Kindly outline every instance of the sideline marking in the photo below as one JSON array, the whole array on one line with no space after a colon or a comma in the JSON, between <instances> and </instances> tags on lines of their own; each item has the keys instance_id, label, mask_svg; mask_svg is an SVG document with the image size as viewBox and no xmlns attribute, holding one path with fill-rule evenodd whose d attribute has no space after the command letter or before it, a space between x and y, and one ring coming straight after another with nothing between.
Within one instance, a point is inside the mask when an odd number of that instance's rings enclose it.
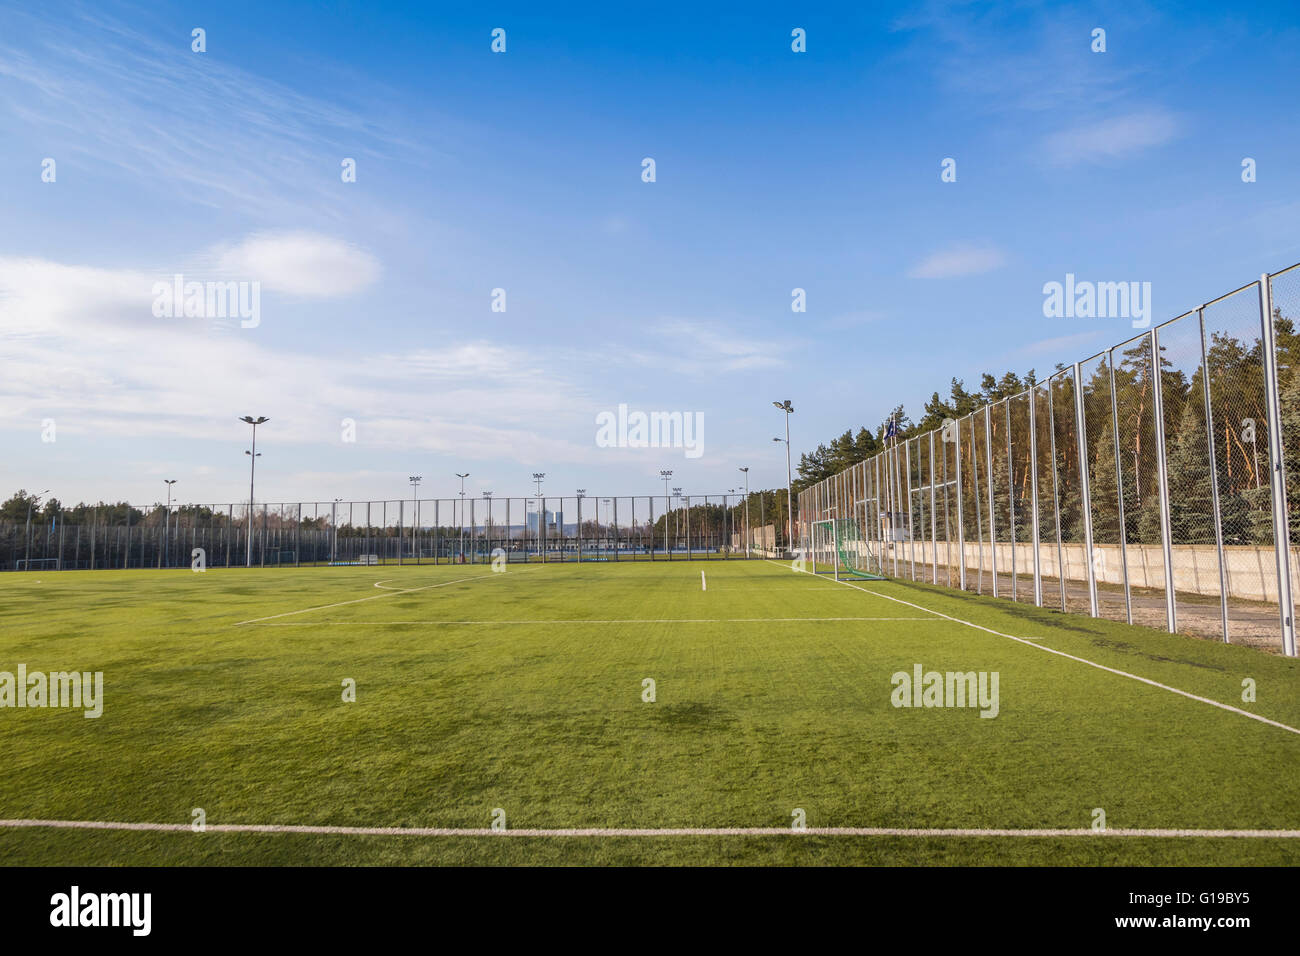
<instances>
[{"instance_id":1,"label":"sideline marking","mask_svg":"<svg viewBox=\"0 0 1300 956\"><path fill-rule=\"evenodd\" d=\"M499 830L488 828L378 827L260 824L207 824L204 832L445 837L639 837L702 836L833 836L930 838L937 837L1088 837L1300 839L1300 830L1234 829L1150 829L1108 828L1100 831L1089 828L993 829L847 827L810 827L800 830L788 827L684 828L523 828ZM192 826L187 823L136 823L132 822L13 819L0 821L1 828L53 828L166 832L191 832Z\"/></svg>"},{"instance_id":2,"label":"sideline marking","mask_svg":"<svg viewBox=\"0 0 1300 956\"><path fill-rule=\"evenodd\" d=\"M1300 730L1274 720L1134 674L1036 643L1031 640L1001 632L876 591L869 590L853 583L826 579L828 583L834 583L853 588L867 594L879 597L923 611L941 618L1001 637L1111 673L1138 681L1260 722L1299 735Z\"/></svg>"},{"instance_id":3,"label":"sideline marking","mask_svg":"<svg viewBox=\"0 0 1300 956\"><path fill-rule=\"evenodd\" d=\"M438 626L479 625L581 625L709 623L762 623L927 621L933 619L928 617L797 617L791 618L671 619L574 619L552 620L465 620L355 621L325 621L266 623L259 626L295 626L310 627L314 626L403 625L433 625Z\"/></svg>"}]
</instances>

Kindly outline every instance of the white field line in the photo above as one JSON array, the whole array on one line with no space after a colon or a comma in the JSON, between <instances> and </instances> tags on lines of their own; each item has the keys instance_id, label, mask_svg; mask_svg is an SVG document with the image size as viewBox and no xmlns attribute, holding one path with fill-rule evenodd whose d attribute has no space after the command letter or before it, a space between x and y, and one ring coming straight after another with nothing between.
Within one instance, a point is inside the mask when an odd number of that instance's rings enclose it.
<instances>
[{"instance_id":1,"label":"white field line","mask_svg":"<svg viewBox=\"0 0 1300 956\"><path fill-rule=\"evenodd\" d=\"M935 838L940 837L993 837L1048 838L1073 837L1298 839L1300 830L1215 829L1051 828L1007 829L846 827L807 827L801 830L790 827L647 828L522 828L499 830L488 828L376 827L261 824L206 824L204 832L327 835L445 837L530 837L553 838L593 837L699 837L802 836ZM192 832L192 824L23 819L0 820L0 828L44 828L163 832Z\"/></svg>"},{"instance_id":2,"label":"white field line","mask_svg":"<svg viewBox=\"0 0 1300 956\"><path fill-rule=\"evenodd\" d=\"M388 593L312 607L237 622L232 626L238 626L259 623L284 617L391 597L401 594L410 593L448 586L453 584L499 577L499 574L485 573L424 586L404 589L385 589Z\"/></svg>"},{"instance_id":3,"label":"white field line","mask_svg":"<svg viewBox=\"0 0 1300 956\"><path fill-rule=\"evenodd\" d=\"M1261 722L1300 736L1300 730L1271 719L1137 675L1039 644L1031 640L1007 634L876 591L870 590L852 583L827 579L827 583L835 583L923 611L941 618L1001 637L1114 674L1124 677Z\"/></svg>"},{"instance_id":4,"label":"white field line","mask_svg":"<svg viewBox=\"0 0 1300 956\"><path fill-rule=\"evenodd\" d=\"M933 619L928 617L795 617L791 618L657 619L574 619L552 620L477 620L327 621L263 623L258 626L277 627L351 626L366 625L384 626L399 625L465 626L518 625L536 626L551 625L679 624L728 623L861 622L921 621Z\"/></svg>"}]
</instances>

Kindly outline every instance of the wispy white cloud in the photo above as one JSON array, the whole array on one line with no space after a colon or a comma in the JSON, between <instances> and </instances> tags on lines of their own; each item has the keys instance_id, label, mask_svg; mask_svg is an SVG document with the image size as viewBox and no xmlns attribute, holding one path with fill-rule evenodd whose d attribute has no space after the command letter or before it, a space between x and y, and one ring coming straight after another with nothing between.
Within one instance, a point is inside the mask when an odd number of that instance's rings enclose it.
<instances>
[{"instance_id":1,"label":"wispy white cloud","mask_svg":"<svg viewBox=\"0 0 1300 956\"><path fill-rule=\"evenodd\" d=\"M309 297L329 297L350 294L370 285L379 273L379 262L368 253L345 241L311 232L257 233L236 245L222 248L215 254L217 269L227 275L259 280L267 290Z\"/></svg>"},{"instance_id":2,"label":"wispy white cloud","mask_svg":"<svg viewBox=\"0 0 1300 956\"><path fill-rule=\"evenodd\" d=\"M654 350L637 350L625 353L630 360L636 363L688 375L707 375L779 367L785 363L790 346L772 340L756 337L750 329L726 326L720 323L681 319L666 319L654 326L655 340L660 347Z\"/></svg>"},{"instance_id":3,"label":"wispy white cloud","mask_svg":"<svg viewBox=\"0 0 1300 956\"><path fill-rule=\"evenodd\" d=\"M1041 113L1088 108L1122 100L1144 69L1090 52L1090 26L1073 9L1031 4L990 4L928 0L895 19L894 29L918 33L918 42L910 49L910 58L933 69L938 83L946 93L964 96L974 107L989 112L1019 111ZM1105 19L1112 32L1135 31L1146 25L1147 14L1131 5L1126 11L1112 13Z\"/></svg>"},{"instance_id":4,"label":"wispy white cloud","mask_svg":"<svg viewBox=\"0 0 1300 956\"><path fill-rule=\"evenodd\" d=\"M216 208L235 202L288 217L306 196L336 199L317 206L328 215L337 203L338 166L343 157L380 157L400 152L405 162L425 162L438 152L428 141L414 141L384 120L382 109L364 113L335 98L317 97L241 70L216 55L190 53L187 36L163 43L158 32L130 26L104 15L73 11L53 25L19 11L5 10L5 17L22 17L34 42L22 50L0 39L0 112L13 125L25 124L38 131L53 156L100 168L113 167L191 202ZM384 103L382 92L371 101Z\"/></svg>"},{"instance_id":5,"label":"wispy white cloud","mask_svg":"<svg viewBox=\"0 0 1300 956\"><path fill-rule=\"evenodd\" d=\"M933 253L909 270L909 278L934 279L959 278L987 273L1001 267L1007 260L1006 254L996 247L989 244L959 243Z\"/></svg>"},{"instance_id":6,"label":"wispy white cloud","mask_svg":"<svg viewBox=\"0 0 1300 956\"><path fill-rule=\"evenodd\" d=\"M1171 141L1179 134L1181 126L1179 118L1170 112L1159 109L1150 109L1090 121L1052 134L1046 140L1044 146L1048 160L1055 165L1068 166L1090 163L1102 163L1122 160Z\"/></svg>"}]
</instances>

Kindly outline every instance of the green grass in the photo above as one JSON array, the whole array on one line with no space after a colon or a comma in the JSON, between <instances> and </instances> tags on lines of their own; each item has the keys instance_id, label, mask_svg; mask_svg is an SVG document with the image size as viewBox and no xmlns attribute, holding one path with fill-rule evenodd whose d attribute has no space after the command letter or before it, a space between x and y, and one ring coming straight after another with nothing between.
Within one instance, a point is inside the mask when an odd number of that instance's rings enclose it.
<instances>
[{"instance_id":1,"label":"green grass","mask_svg":"<svg viewBox=\"0 0 1300 956\"><path fill-rule=\"evenodd\" d=\"M1300 736L885 599L885 594L1300 727L1300 673L1296 660L939 589L891 582L846 587L766 561L512 566L504 575L476 566L37 573L0 575L0 671L103 670L105 711L96 721L70 710L0 709L0 817L189 823L192 808L203 807L209 822L485 828L499 806L511 827L789 827L793 808L804 808L809 826L1020 828L1088 827L1098 806L1114 828L1300 828ZM1300 841L1271 839L749 837L525 838L154 833L2 828L0 858L11 864L296 864L517 863L794 864L1291 864ZM890 677L918 663L927 670L999 671L1000 715L982 720L975 709L895 709ZM774 621L834 617L924 618L892 621ZM1256 681L1257 702L1242 703L1242 679ZM343 679L357 681L357 703L341 700ZM240 621L371 598L251 624ZM657 701L641 701L646 677L656 680Z\"/></svg>"}]
</instances>

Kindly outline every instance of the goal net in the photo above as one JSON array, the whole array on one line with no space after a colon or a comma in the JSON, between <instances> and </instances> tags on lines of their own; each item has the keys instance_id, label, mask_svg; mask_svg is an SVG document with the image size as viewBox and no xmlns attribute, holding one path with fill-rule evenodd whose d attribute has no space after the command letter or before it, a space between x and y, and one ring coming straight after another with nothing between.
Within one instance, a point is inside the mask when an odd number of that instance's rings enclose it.
<instances>
[{"instance_id":1,"label":"goal net","mask_svg":"<svg viewBox=\"0 0 1300 956\"><path fill-rule=\"evenodd\" d=\"M884 580L879 553L876 543L863 534L863 530L856 519L828 519L813 522L809 571L816 573L834 575L837 581L842 577L876 580Z\"/></svg>"}]
</instances>

